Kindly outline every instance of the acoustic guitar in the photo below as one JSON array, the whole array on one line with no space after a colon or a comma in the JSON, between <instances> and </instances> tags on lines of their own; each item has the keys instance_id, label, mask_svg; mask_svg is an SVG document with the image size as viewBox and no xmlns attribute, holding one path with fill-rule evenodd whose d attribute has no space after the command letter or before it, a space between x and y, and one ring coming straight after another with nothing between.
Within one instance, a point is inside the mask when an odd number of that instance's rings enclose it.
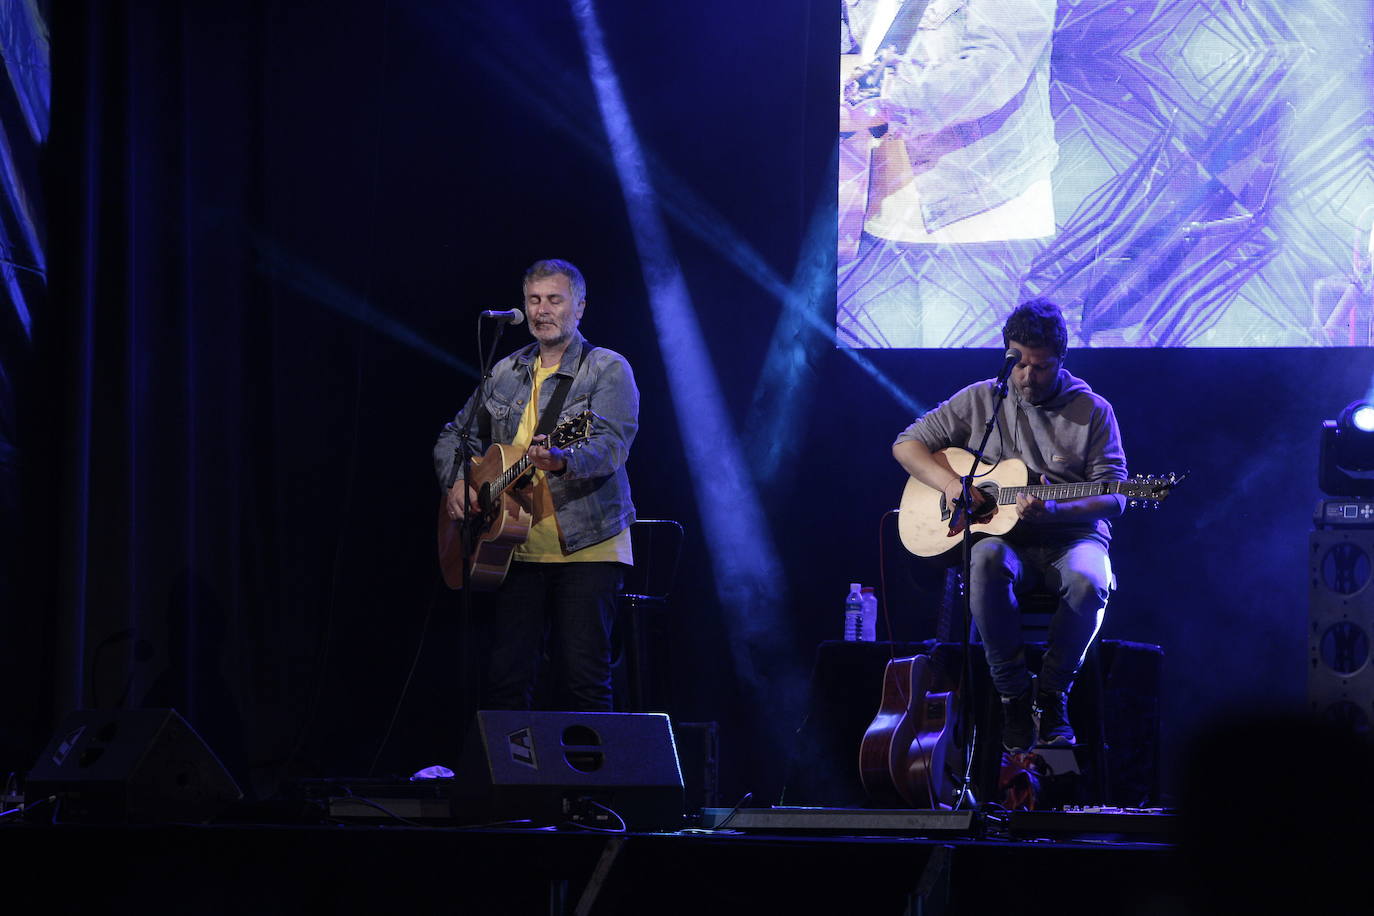
<instances>
[{"instance_id":1,"label":"acoustic guitar","mask_svg":"<svg viewBox=\"0 0 1374 916\"><path fill-rule=\"evenodd\" d=\"M1127 498L1129 506L1158 506L1187 475L1171 474L1162 477L1139 476L1123 481L1096 481L1041 485L1030 483L1028 469L1021 460L1008 457L993 465L985 460L975 479L975 486L989 497L987 512L970 520L974 536L1002 535L1010 531L1020 519L1016 509L1017 497L1023 493L1045 499L1063 500L1105 494L1121 494ZM912 477L906 483L899 506L898 527L900 540L907 550L918 556L935 557L959 545L962 539L957 536L962 530L944 493ZM973 467L973 453L960 448L950 447L934 453L935 460L956 474L966 476Z\"/></svg>"},{"instance_id":2,"label":"acoustic guitar","mask_svg":"<svg viewBox=\"0 0 1374 916\"><path fill-rule=\"evenodd\" d=\"M949 768L957 720L956 692L941 681L928 655L889 660L885 671L883 693L879 710L861 742L859 758L860 778L869 796L880 803L900 802L915 808L949 808L957 793L957 779Z\"/></svg>"},{"instance_id":3,"label":"acoustic guitar","mask_svg":"<svg viewBox=\"0 0 1374 916\"><path fill-rule=\"evenodd\" d=\"M492 591L500 586L508 573L514 550L526 541L532 520L528 503L517 490L535 471L524 449L498 443L492 445L481 458L472 458L471 482L477 491L477 511L466 521L449 519L445 497L441 497L438 516L438 556L445 583L452 589L462 589L464 564L468 567L469 587L475 591ZM559 424L549 435L550 445L566 450L579 447L590 435L594 413L588 409Z\"/></svg>"}]
</instances>

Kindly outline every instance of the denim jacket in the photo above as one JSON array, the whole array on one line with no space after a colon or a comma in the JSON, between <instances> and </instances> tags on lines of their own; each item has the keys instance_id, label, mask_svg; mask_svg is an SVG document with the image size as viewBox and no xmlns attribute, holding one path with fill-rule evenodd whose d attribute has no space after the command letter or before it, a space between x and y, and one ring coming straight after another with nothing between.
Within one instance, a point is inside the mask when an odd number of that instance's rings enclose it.
<instances>
[{"instance_id":1,"label":"denim jacket","mask_svg":"<svg viewBox=\"0 0 1374 916\"><path fill-rule=\"evenodd\" d=\"M1058 158L1048 94L1052 34L1055 22L1056 0L930 0L910 41L884 79L881 94L891 136L905 144L927 231L933 231L1010 201L1050 174ZM856 37L862 35L872 17L874 4L868 0L849 0L849 20Z\"/></svg>"},{"instance_id":2,"label":"denim jacket","mask_svg":"<svg viewBox=\"0 0 1374 916\"><path fill-rule=\"evenodd\" d=\"M639 396L631 368L622 355L601 347L588 348L582 335L575 331L556 373L540 388L540 417L557 387L552 381L573 374L573 379L559 418L560 422L587 409L595 414L589 438L567 453L567 467L562 474L546 475L566 550L575 551L612 537L635 521L625 463L638 427ZM490 438L478 438L482 416L475 417L468 444L477 458L494 442L509 443L514 439L532 387L534 362L538 357L538 343L532 343L500 361L493 370L482 402L490 416ZM479 403L480 387L451 422L445 425L434 448L435 468L441 487L455 478L454 461L464 425Z\"/></svg>"}]
</instances>

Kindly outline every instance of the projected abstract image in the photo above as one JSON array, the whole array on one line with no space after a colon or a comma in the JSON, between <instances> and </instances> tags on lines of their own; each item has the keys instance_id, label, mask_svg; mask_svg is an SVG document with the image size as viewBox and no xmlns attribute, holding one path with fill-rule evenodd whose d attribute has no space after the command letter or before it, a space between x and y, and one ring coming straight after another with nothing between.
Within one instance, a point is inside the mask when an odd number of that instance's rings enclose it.
<instances>
[{"instance_id":1,"label":"projected abstract image","mask_svg":"<svg viewBox=\"0 0 1374 916\"><path fill-rule=\"evenodd\" d=\"M1251 347L1368 346L1374 343L1374 237L1374 2L1360 0L841 0L840 11L839 222L837 336L840 346L932 348L997 346L1003 317L1017 301L1044 294L1064 306L1074 347Z\"/></svg>"}]
</instances>

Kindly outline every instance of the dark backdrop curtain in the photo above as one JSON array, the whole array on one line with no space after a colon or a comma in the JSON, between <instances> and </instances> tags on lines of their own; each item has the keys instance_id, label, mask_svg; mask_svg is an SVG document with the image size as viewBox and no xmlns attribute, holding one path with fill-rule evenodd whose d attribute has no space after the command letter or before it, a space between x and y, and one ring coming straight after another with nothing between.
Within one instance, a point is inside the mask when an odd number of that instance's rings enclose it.
<instances>
[{"instance_id":1,"label":"dark backdrop curtain","mask_svg":"<svg viewBox=\"0 0 1374 916\"><path fill-rule=\"evenodd\" d=\"M39 328L40 347L51 356L53 403L51 453L57 565L50 584L55 611L54 714L76 707L176 706L236 771L247 762L242 721L260 717L280 747L291 727L287 710L247 709L231 689L253 662L230 652L229 631L267 635L275 597L270 517L273 394L279 384L271 365L274 334L270 293L244 269L250 256L236 227L260 214L259 155L252 135L243 133L261 99L248 19L190 16L184 4L60 4L53 21L55 118L50 167L56 309Z\"/></svg>"},{"instance_id":2,"label":"dark backdrop curtain","mask_svg":"<svg viewBox=\"0 0 1374 916\"><path fill-rule=\"evenodd\" d=\"M31 336L31 315L46 310L47 278L45 251L45 210L38 163L49 129L49 69L46 21L48 4L40 2L0 4L0 192L0 779L29 767L32 748L46 721L27 700L42 679L41 647L44 633L42 620L27 613L19 587L25 524L20 512L21 470L26 443L21 432L20 403L33 389L34 354Z\"/></svg>"},{"instance_id":3,"label":"dark backdrop curtain","mask_svg":"<svg viewBox=\"0 0 1374 916\"><path fill-rule=\"evenodd\" d=\"M377 51L385 24L378 15L306 28L279 5L228 0L219 3L58 3L53 24L55 117L50 164L56 309L37 331L50 376L44 473L32 477L31 500L48 506L49 527L36 541L31 606L51 617L51 718L75 707L175 706L249 788L268 793L285 773L362 772L371 767L435 590L426 512L434 499L423 466L438 414L417 418L390 404L373 380L400 355L372 342L362 323L319 307L324 282L295 262L291 285L278 282L285 253L330 247L336 281L366 299L377 259L363 249L364 227L376 223L375 144L289 143L324 125L348 138L378 114L379 55L357 52L328 88L292 84L318 45L335 54L345 40ZM398 486L406 519L358 494L362 477L400 478L388 461L403 465L411 483Z\"/></svg>"}]
</instances>

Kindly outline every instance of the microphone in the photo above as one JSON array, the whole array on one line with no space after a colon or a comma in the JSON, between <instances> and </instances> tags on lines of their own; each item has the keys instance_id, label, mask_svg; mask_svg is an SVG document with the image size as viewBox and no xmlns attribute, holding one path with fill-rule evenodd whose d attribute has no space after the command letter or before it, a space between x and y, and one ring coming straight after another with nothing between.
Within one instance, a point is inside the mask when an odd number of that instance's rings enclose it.
<instances>
[{"instance_id":1,"label":"microphone","mask_svg":"<svg viewBox=\"0 0 1374 916\"><path fill-rule=\"evenodd\" d=\"M1004 359L1004 363L996 381L996 386L1001 387L1005 385L1012 371L1019 363L1023 357L1021 351L1013 347L1007 350Z\"/></svg>"},{"instance_id":2,"label":"microphone","mask_svg":"<svg viewBox=\"0 0 1374 916\"><path fill-rule=\"evenodd\" d=\"M512 308L507 310L487 310L480 313L480 318L494 319L502 323L508 323L512 325L517 325L521 323L525 320L525 314L519 309Z\"/></svg>"}]
</instances>

